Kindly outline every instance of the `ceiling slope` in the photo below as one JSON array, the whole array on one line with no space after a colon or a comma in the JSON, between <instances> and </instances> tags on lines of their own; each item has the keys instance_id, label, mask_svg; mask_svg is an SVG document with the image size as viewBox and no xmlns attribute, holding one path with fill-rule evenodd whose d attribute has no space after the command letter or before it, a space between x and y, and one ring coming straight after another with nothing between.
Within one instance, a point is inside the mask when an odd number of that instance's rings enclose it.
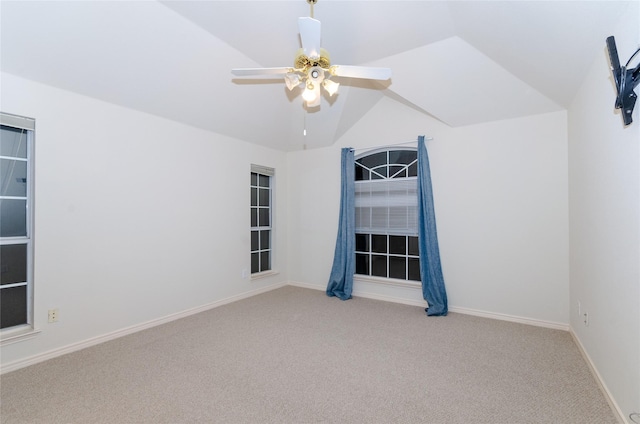
<instances>
[{"instance_id":1,"label":"ceiling slope","mask_svg":"<svg viewBox=\"0 0 640 424\"><path fill-rule=\"evenodd\" d=\"M290 66L299 44L297 17L310 15L306 0L265 1L259 0L208 1L24 1L0 0L0 63L2 71L228 136L285 151L332 145L384 96L436 117L451 126L456 126L559 110L568 106L580 84L588 65L599 52L604 54L604 38L632 2L603 1L379 1L319 0L313 15L323 23L322 45L330 52L333 64L392 67L393 79L385 84L343 78L338 96L324 98L321 107L305 110L298 91L288 92L281 78L247 79L234 78L230 68Z\"/></svg>"}]
</instances>

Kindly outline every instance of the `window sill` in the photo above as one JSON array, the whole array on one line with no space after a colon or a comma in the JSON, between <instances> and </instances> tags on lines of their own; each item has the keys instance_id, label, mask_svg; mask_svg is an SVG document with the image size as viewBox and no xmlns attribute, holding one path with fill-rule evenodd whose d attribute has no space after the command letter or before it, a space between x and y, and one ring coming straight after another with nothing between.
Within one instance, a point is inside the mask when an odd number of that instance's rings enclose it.
<instances>
[{"instance_id":1,"label":"window sill","mask_svg":"<svg viewBox=\"0 0 640 424\"><path fill-rule=\"evenodd\" d=\"M250 279L251 281L265 278L280 274L279 273L279 271L275 270L268 270L270 271L265 271L257 273L251 274Z\"/></svg>"},{"instance_id":2,"label":"window sill","mask_svg":"<svg viewBox=\"0 0 640 424\"><path fill-rule=\"evenodd\" d=\"M401 287L410 288L421 288L421 283L417 281L407 280L402 280L389 278L377 277L361 275L354 275L354 281L360 282L380 284L381 285Z\"/></svg>"},{"instance_id":3,"label":"window sill","mask_svg":"<svg viewBox=\"0 0 640 424\"><path fill-rule=\"evenodd\" d=\"M0 334L0 346L5 346L14 343L23 341L34 337L39 334L41 330L32 328L30 325L25 325L3 331Z\"/></svg>"}]
</instances>

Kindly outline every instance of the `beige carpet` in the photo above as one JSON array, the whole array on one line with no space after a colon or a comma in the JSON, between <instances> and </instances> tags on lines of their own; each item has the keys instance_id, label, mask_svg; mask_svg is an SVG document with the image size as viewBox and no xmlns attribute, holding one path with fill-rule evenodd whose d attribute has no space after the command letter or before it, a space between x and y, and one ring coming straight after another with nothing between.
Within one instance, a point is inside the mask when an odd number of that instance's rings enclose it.
<instances>
[{"instance_id":1,"label":"beige carpet","mask_svg":"<svg viewBox=\"0 0 640 424\"><path fill-rule=\"evenodd\" d=\"M422 308L359 298L344 302L318 291L289 286L4 375L1 379L1 423L502 423L616 423L615 418L568 332L451 313L448 317L427 317Z\"/></svg>"}]
</instances>

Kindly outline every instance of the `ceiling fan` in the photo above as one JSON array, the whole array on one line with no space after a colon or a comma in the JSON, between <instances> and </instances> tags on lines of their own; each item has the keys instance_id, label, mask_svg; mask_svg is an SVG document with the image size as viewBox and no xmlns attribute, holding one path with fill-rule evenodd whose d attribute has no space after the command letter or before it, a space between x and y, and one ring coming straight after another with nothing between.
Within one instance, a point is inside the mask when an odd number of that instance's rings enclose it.
<instances>
[{"instance_id":1,"label":"ceiling fan","mask_svg":"<svg viewBox=\"0 0 640 424\"><path fill-rule=\"evenodd\" d=\"M320 87L321 85L331 97L337 92L340 83L330 80L332 76L380 80L388 80L391 76L391 69L387 68L353 66L341 65L331 65L328 52L320 46L321 36L321 22L313 18L313 6L318 0L306 0L311 10L310 17L302 17L298 19L299 30L302 47L296 54L293 67L257 68L240 68L232 69L232 73L237 76L249 76L283 74L287 89L292 90L299 86L305 86L302 96L306 103L307 107L319 106L321 98Z\"/></svg>"}]
</instances>

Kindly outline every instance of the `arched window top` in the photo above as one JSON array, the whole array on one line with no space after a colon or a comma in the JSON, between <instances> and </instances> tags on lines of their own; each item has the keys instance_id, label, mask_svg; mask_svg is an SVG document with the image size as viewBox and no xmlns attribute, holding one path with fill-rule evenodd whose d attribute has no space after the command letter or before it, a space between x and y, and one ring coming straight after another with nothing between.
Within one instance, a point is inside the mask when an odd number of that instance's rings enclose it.
<instances>
[{"instance_id":1,"label":"arched window top","mask_svg":"<svg viewBox=\"0 0 640 424\"><path fill-rule=\"evenodd\" d=\"M358 156L355 161L355 181L363 181L389 179L417 177L417 150L412 148L390 149L385 149L372 152L368 152Z\"/></svg>"}]
</instances>

